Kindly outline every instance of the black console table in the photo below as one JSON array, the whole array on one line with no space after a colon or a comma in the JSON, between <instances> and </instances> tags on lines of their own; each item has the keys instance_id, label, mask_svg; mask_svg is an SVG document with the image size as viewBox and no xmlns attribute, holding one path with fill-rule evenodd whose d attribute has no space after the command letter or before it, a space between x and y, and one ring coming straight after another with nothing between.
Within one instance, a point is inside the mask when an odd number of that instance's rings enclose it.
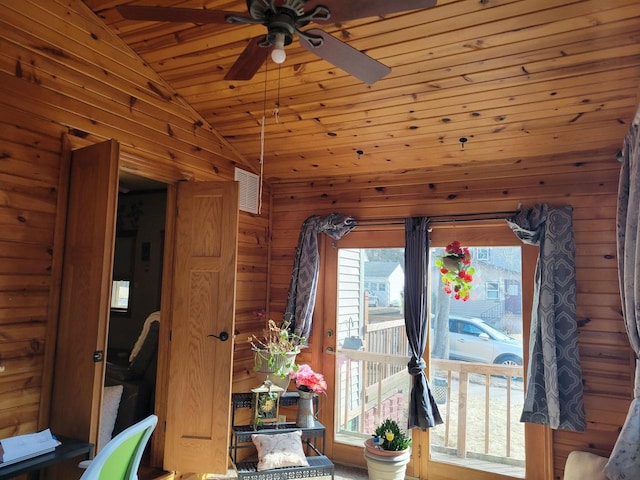
<instances>
[{"instance_id":1,"label":"black console table","mask_svg":"<svg viewBox=\"0 0 640 480\"><path fill-rule=\"evenodd\" d=\"M93 458L94 448L93 444L79 440L74 439L61 436L56 437L62 443L56 447L54 451L40 455L4 466L0 465L0 480L8 480L30 472L36 471L66 460L82 456L85 460Z\"/></svg>"},{"instance_id":2,"label":"black console table","mask_svg":"<svg viewBox=\"0 0 640 480\"><path fill-rule=\"evenodd\" d=\"M235 425L236 410L240 408L251 408L252 393L233 393L232 398L232 427L229 454L237 472L239 480L283 480L323 476L334 476L334 464L324 455L325 441L325 427L317 420L313 427L303 428L297 427L295 422L284 422L260 426L240 425ZM257 460L251 455L238 461L238 451L250 448L255 449L250 436L255 433L268 434L286 433L298 430L302 430L302 439L309 467L287 467L262 471L257 471ZM297 405L299 397L297 392L285 392L281 397L280 402L281 406Z\"/></svg>"}]
</instances>

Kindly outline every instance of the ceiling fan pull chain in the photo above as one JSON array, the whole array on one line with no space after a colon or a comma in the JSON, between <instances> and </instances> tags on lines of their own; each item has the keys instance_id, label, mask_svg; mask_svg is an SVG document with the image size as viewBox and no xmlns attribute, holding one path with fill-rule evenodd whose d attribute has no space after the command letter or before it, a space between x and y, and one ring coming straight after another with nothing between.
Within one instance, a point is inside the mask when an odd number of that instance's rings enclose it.
<instances>
[{"instance_id":1,"label":"ceiling fan pull chain","mask_svg":"<svg viewBox=\"0 0 640 480\"><path fill-rule=\"evenodd\" d=\"M264 166L264 154L265 134L265 130L266 116L263 112L261 128L260 145L260 166L259 185L258 208L258 214L261 214L262 199Z\"/></svg>"},{"instance_id":2,"label":"ceiling fan pull chain","mask_svg":"<svg viewBox=\"0 0 640 480\"><path fill-rule=\"evenodd\" d=\"M259 184L258 207L258 214L261 215L262 199L263 186L264 168L264 157L265 135L266 113L267 93L268 63L265 66L264 88L263 97L263 108L261 125L260 142L260 159L259 161L260 165Z\"/></svg>"},{"instance_id":3,"label":"ceiling fan pull chain","mask_svg":"<svg viewBox=\"0 0 640 480\"><path fill-rule=\"evenodd\" d=\"M279 118L280 96L280 87L281 71L281 67L282 66L278 65L278 74L277 91L277 95L276 106L273 111L273 114L277 123L279 123Z\"/></svg>"}]
</instances>

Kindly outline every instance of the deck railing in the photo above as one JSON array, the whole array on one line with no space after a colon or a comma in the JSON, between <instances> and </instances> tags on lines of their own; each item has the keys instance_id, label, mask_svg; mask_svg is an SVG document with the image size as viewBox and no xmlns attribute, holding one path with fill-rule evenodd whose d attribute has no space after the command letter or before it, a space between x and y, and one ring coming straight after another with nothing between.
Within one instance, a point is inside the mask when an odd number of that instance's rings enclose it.
<instances>
[{"instance_id":1,"label":"deck railing","mask_svg":"<svg viewBox=\"0 0 640 480\"><path fill-rule=\"evenodd\" d=\"M501 385L494 388L500 388L500 394L505 397L500 401L505 405L502 409L504 416L494 422L499 422L505 439L502 455L507 458L512 458L512 428L514 421L519 422L518 418L514 419L512 413L514 401L513 393L522 383L523 370L521 366L474 363L439 359L431 359L431 366L432 378L438 375L444 375L446 379L445 387L447 391L444 409L441 413L445 420L444 433L444 447L450 445L451 431L451 418L458 419L455 445L457 457L464 458L470 450L467 442L468 436L468 419L470 415L478 415L478 411L470 412L470 402L478 403L485 406L480 413L484 419L483 431L484 445L481 452L473 452L489 455L492 450L490 444L491 411L495 404L492 398L492 379L498 379ZM472 377L476 384L484 385L484 395L480 401L469 394L469 387ZM456 402L452 394L452 387L456 379L458 385ZM457 412L452 410L457 404Z\"/></svg>"},{"instance_id":2,"label":"deck railing","mask_svg":"<svg viewBox=\"0 0 640 480\"><path fill-rule=\"evenodd\" d=\"M448 450L453 449L457 457L464 458L468 454L495 455L496 445L491 445L490 427L495 430L496 426L490 424L492 417L492 389L499 383L501 403L506 407L504 417L500 420L504 435L498 443L505 448L499 455L508 458L512 456L512 429L514 422L520 421L511 414L514 400L511 391L521 389L523 368L519 366L474 363L437 359L432 359L430 363L431 390L438 389L437 394L446 398L438 405L444 422L443 447ZM409 358L403 319L367 325L364 341L366 351L338 349L337 385L342 387L343 397L337 406L336 417L337 430L342 433L370 434L372 425L387 417L389 407L385 412L385 402L400 392L408 399L409 376L406 368ZM473 416L484 415L484 445L479 449L476 441L470 449L469 440L468 417L473 407ZM484 398L478 400L477 396L480 384L484 384ZM470 396L469 388L470 382L474 385L475 398ZM402 422L406 424L406 412L394 412L405 416ZM483 411L478 412L478 405L484 405Z\"/></svg>"}]
</instances>

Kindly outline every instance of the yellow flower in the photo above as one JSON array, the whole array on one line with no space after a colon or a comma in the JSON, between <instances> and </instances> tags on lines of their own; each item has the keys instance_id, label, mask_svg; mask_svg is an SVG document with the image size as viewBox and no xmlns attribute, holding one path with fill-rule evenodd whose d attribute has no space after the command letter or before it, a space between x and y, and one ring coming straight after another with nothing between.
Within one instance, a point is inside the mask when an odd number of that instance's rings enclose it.
<instances>
[{"instance_id":1,"label":"yellow flower","mask_svg":"<svg viewBox=\"0 0 640 480\"><path fill-rule=\"evenodd\" d=\"M388 429L385 433L385 437L389 442L393 441L394 437L394 433L389 430Z\"/></svg>"}]
</instances>

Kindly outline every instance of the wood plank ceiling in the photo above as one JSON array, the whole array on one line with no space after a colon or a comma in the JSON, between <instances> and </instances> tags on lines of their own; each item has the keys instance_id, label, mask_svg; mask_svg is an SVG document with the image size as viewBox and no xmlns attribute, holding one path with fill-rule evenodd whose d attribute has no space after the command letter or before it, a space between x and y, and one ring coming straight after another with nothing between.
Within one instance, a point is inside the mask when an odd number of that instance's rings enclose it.
<instances>
[{"instance_id":1,"label":"wood plank ceiling","mask_svg":"<svg viewBox=\"0 0 640 480\"><path fill-rule=\"evenodd\" d=\"M320 27L392 68L391 74L369 86L293 43L286 48L287 58L280 68L269 60L250 81L227 81L222 79L252 37L266 33L263 26L235 25L211 25L124 20L114 7L122 3L231 10L247 16L245 0L155 1L85 0L86 4L136 52L182 97L258 169L262 118L265 114L264 169L266 180L273 183L345 176L397 175L474 166L493 168L507 176L510 168L555 166L567 162L613 162L640 100L640 2L636 0L439 0L436 7L379 18L367 18L338 25L328 23Z\"/></svg>"}]
</instances>

